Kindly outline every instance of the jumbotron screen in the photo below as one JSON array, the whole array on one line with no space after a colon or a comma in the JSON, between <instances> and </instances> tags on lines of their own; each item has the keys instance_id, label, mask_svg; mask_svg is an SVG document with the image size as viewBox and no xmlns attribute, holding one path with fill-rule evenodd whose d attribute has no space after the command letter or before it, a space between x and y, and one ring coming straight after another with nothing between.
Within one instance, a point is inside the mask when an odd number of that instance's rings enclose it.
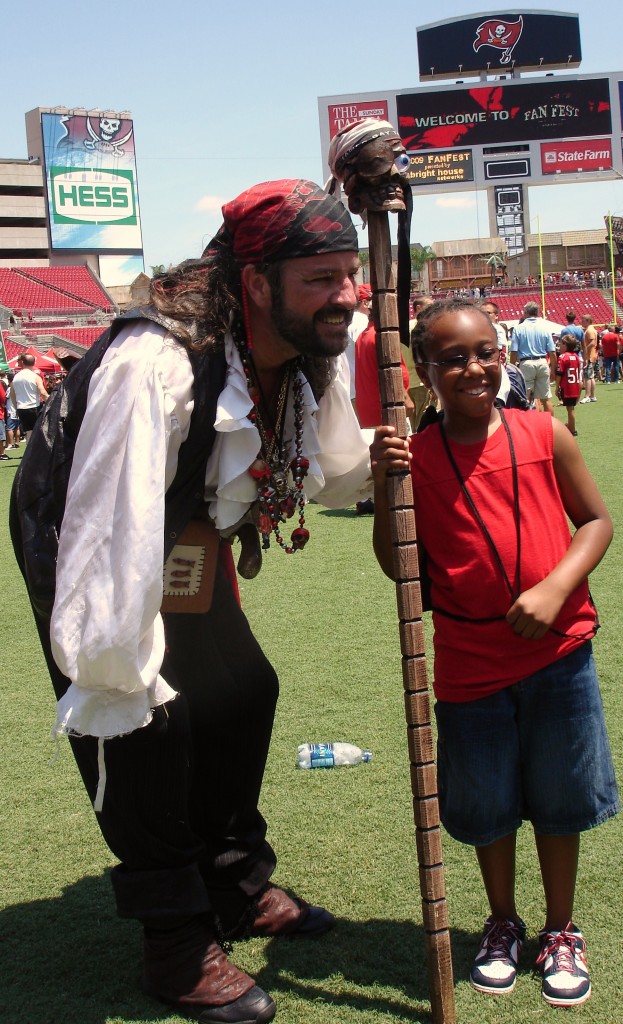
<instances>
[{"instance_id":1,"label":"jumbotron screen","mask_svg":"<svg viewBox=\"0 0 623 1024\"><path fill-rule=\"evenodd\" d=\"M580 137L608 136L612 130L610 91L608 79L602 78L562 81L552 77L551 82L503 84L495 83L470 89L426 91L396 95L399 134L407 151L486 145Z\"/></svg>"}]
</instances>

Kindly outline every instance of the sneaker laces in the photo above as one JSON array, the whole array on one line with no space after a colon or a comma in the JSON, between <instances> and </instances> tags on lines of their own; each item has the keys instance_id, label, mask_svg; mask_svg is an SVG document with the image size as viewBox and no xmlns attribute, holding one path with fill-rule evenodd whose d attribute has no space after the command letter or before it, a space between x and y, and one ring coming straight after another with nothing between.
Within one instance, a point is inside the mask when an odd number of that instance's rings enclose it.
<instances>
[{"instance_id":1,"label":"sneaker laces","mask_svg":"<svg viewBox=\"0 0 623 1024\"><path fill-rule=\"evenodd\" d=\"M553 969L556 973L561 972L572 974L576 971L575 954L576 950L583 953L586 948L586 944L582 937L576 933L570 931L573 923L569 922L565 928L558 932L546 933L542 948L536 960L537 965L542 963L551 955L553 962Z\"/></svg>"},{"instance_id":2,"label":"sneaker laces","mask_svg":"<svg viewBox=\"0 0 623 1024\"><path fill-rule=\"evenodd\" d=\"M509 920L495 920L484 934L481 946L486 949L488 960L503 960L512 959L511 946L516 941L521 941L522 935L520 926Z\"/></svg>"}]
</instances>

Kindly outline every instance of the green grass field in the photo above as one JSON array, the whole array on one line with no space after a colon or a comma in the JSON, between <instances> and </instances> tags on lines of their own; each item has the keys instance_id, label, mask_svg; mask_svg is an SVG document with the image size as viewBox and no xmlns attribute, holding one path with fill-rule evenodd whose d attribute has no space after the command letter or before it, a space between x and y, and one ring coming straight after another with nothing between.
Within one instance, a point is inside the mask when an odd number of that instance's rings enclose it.
<instances>
[{"instance_id":1,"label":"green grass field","mask_svg":"<svg viewBox=\"0 0 623 1024\"><path fill-rule=\"evenodd\" d=\"M406 740L394 589L377 568L371 549L371 518L310 507L311 541L305 552L290 558L271 548L259 578L242 586L243 605L281 679L281 695L262 801L271 840L280 858L275 880L332 909L339 919L335 931L319 941L261 940L236 944L233 959L275 997L280 1024L430 1023ZM113 861L101 838L66 742L55 759L49 734L55 707L22 581L14 562L6 523L9 494L19 452L10 452L11 462L0 463L2 609L4 681L0 719L2 742L0 939L0 1020L9 1024L125 1024L181 1020L140 992L141 939L139 926L116 918L108 873ZM543 903L531 830L525 825L519 837L518 906L530 929L515 993L496 998L475 993L466 980L487 910L473 851L443 836L452 935L458 1021L462 1024L530 1024L564 1014L545 1005L532 967L536 953L536 935L543 922ZM594 991L591 1001L572 1012L576 1021L610 1024L623 1023L623 950L621 935L623 818L619 817L583 838L575 917L586 937ZM618 533L606 558L591 580L602 623L595 650L619 781L623 782L622 761L621 537ZM619 435L623 422L623 387L599 387L597 404L578 407L579 443L618 526L622 521L623 491ZM304 740L349 740L374 751L373 762L352 769L306 772L296 768L296 746Z\"/></svg>"}]
</instances>

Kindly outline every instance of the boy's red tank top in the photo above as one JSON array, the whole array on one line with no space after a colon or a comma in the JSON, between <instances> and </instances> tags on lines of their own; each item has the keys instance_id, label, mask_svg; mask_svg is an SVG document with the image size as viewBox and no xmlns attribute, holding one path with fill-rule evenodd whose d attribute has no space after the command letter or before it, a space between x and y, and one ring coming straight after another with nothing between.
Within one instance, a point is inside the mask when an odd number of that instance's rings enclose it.
<instances>
[{"instance_id":1,"label":"boy's red tank top","mask_svg":"<svg viewBox=\"0 0 623 1024\"><path fill-rule=\"evenodd\" d=\"M433 611L435 660L434 687L437 699L459 702L480 698L513 684L567 654L594 635L596 615L585 580L567 600L553 626L562 636L550 629L540 641L520 638L503 618L513 604L496 559L463 494L443 444L438 423L411 438L413 488L418 539L427 551L433 607L464 619L489 621L458 621L438 611ZM571 535L554 474L552 419L548 414L510 410L504 411L513 439L517 463L521 546L521 592L539 583L562 558L570 543ZM448 441L462 477L497 548L511 584L516 587L517 538L513 514L512 466L508 439L503 424L483 443L464 445Z\"/></svg>"}]
</instances>

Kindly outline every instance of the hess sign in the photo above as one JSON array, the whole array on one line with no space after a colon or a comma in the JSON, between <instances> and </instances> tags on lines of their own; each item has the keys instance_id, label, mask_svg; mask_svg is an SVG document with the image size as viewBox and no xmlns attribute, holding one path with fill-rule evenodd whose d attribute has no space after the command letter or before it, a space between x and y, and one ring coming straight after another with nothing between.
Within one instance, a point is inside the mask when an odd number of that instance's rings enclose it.
<instances>
[{"instance_id":1,"label":"hess sign","mask_svg":"<svg viewBox=\"0 0 623 1024\"><path fill-rule=\"evenodd\" d=\"M58 224L137 224L135 195L132 171L126 170L82 169L78 171L74 168L52 167L50 173L53 221Z\"/></svg>"}]
</instances>

